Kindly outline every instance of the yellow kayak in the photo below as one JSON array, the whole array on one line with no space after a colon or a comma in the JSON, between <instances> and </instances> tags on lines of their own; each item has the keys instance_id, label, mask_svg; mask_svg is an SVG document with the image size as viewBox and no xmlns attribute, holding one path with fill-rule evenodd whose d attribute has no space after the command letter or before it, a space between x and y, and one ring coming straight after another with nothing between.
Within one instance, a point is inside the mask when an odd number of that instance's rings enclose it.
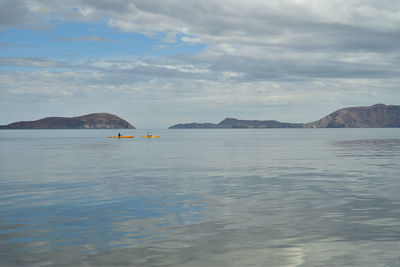
<instances>
[{"instance_id":1,"label":"yellow kayak","mask_svg":"<svg viewBox=\"0 0 400 267\"><path fill-rule=\"evenodd\" d=\"M141 136L141 138L160 138L160 136L158 135L148 135L144 136Z\"/></svg>"},{"instance_id":2,"label":"yellow kayak","mask_svg":"<svg viewBox=\"0 0 400 267\"><path fill-rule=\"evenodd\" d=\"M132 138L135 136L109 136L109 138Z\"/></svg>"}]
</instances>

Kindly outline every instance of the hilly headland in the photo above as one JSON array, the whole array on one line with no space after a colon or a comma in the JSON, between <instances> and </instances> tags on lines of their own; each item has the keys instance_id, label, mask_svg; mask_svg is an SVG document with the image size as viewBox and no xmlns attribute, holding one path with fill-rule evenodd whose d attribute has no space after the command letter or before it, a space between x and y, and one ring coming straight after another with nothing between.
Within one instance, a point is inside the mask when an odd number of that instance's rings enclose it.
<instances>
[{"instance_id":1,"label":"hilly headland","mask_svg":"<svg viewBox=\"0 0 400 267\"><path fill-rule=\"evenodd\" d=\"M400 127L400 105L393 105L377 104L372 106L368 106L352 107L340 109L326 116L319 120L312 122L303 124L303 128L381 128Z\"/></svg>"},{"instance_id":2,"label":"hilly headland","mask_svg":"<svg viewBox=\"0 0 400 267\"><path fill-rule=\"evenodd\" d=\"M0 129L135 129L135 127L125 120L115 115L107 113L95 113L76 117L49 117L33 121L23 121L11 123L7 125L1 126L0 125Z\"/></svg>"},{"instance_id":3,"label":"hilly headland","mask_svg":"<svg viewBox=\"0 0 400 267\"><path fill-rule=\"evenodd\" d=\"M377 104L370 106L350 107L337 110L334 112L314 122L302 123L294 123L280 122L273 120L242 120L231 118L227 118L217 124L209 123L182 123L171 126L170 129L182 129L205 128L379 128L400 127L400 105L393 105Z\"/></svg>"}]
</instances>

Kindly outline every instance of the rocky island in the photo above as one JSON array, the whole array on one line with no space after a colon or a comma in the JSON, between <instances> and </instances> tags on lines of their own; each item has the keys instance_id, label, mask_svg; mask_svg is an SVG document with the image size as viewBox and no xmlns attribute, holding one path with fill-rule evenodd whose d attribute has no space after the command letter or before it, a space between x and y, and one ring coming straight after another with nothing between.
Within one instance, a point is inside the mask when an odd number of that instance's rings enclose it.
<instances>
[{"instance_id":1,"label":"rocky island","mask_svg":"<svg viewBox=\"0 0 400 267\"><path fill-rule=\"evenodd\" d=\"M218 124L218 128L301 128L303 124L280 122L273 120L240 120L232 118L226 118Z\"/></svg>"},{"instance_id":2,"label":"rocky island","mask_svg":"<svg viewBox=\"0 0 400 267\"><path fill-rule=\"evenodd\" d=\"M284 123L272 120L263 121L255 120L241 120L233 118L227 118L217 124L209 123L198 123L178 124L170 127L170 129L177 129L210 128L226 128L224 129L231 128L301 128L303 124L288 123Z\"/></svg>"},{"instance_id":3,"label":"rocky island","mask_svg":"<svg viewBox=\"0 0 400 267\"><path fill-rule=\"evenodd\" d=\"M306 123L302 126L305 128L379 128L400 127L400 105L395 105L375 104L377 105L370 106L352 107L340 109L315 122Z\"/></svg>"},{"instance_id":4,"label":"rocky island","mask_svg":"<svg viewBox=\"0 0 400 267\"><path fill-rule=\"evenodd\" d=\"M6 125L0 127L0 129L135 129L135 127L126 121L115 115L107 113L95 113L77 117L49 117L34 121L24 121L16 122Z\"/></svg>"},{"instance_id":5,"label":"rocky island","mask_svg":"<svg viewBox=\"0 0 400 267\"><path fill-rule=\"evenodd\" d=\"M212 128L377 128L400 127L400 105L393 105L377 104L372 106L351 107L340 109L317 121L306 123L284 123L272 120L261 121L255 120L240 120L232 118L227 118L217 124L209 123L197 123L177 124L170 127L170 129Z\"/></svg>"}]
</instances>

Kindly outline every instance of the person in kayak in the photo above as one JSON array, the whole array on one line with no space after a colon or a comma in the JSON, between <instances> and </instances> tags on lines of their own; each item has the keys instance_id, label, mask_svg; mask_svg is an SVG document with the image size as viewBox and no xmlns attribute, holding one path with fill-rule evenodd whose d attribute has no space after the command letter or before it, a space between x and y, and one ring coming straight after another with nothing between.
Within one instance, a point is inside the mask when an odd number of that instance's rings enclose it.
<instances>
[{"instance_id":1,"label":"person in kayak","mask_svg":"<svg viewBox=\"0 0 400 267\"><path fill-rule=\"evenodd\" d=\"M121 136L121 134L119 132L118 135L119 139Z\"/></svg>"},{"instance_id":2,"label":"person in kayak","mask_svg":"<svg viewBox=\"0 0 400 267\"><path fill-rule=\"evenodd\" d=\"M151 137L152 136L148 131L147 133L147 137Z\"/></svg>"}]
</instances>

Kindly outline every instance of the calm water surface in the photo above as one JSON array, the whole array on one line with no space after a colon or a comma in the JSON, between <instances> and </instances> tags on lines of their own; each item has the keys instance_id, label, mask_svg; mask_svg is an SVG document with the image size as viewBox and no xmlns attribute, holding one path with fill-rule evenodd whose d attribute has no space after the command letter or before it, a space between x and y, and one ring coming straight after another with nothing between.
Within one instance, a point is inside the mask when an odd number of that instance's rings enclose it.
<instances>
[{"instance_id":1,"label":"calm water surface","mask_svg":"<svg viewBox=\"0 0 400 267\"><path fill-rule=\"evenodd\" d=\"M136 135L132 140L107 139L116 131L104 130L0 130L0 265L77 265L186 266L400 266L400 129L269 129L261 130L232 130L161 130L152 132L161 135L160 139L140 139L145 131L125 130L120 133Z\"/></svg>"}]
</instances>

